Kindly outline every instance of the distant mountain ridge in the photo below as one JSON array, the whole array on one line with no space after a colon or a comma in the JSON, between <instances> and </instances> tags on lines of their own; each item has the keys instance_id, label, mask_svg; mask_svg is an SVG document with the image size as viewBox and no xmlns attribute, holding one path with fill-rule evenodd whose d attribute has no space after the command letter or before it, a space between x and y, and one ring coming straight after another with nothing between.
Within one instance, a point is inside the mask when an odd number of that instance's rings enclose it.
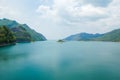
<instances>
[{"instance_id":1,"label":"distant mountain ridge","mask_svg":"<svg viewBox=\"0 0 120 80\"><path fill-rule=\"evenodd\" d=\"M87 41L93 39L91 38L96 38L102 36L104 34L97 34L99 33L95 34L83 33L78 34L72 35L64 39L65 40L69 41L74 40L80 41L81 40Z\"/></svg>"},{"instance_id":2,"label":"distant mountain ridge","mask_svg":"<svg viewBox=\"0 0 120 80\"><path fill-rule=\"evenodd\" d=\"M103 35L103 36L98 37L93 39L93 40L98 41L109 41L116 42L120 42L120 29L116 29L114 30L113 30L104 34Z\"/></svg>"},{"instance_id":3,"label":"distant mountain ridge","mask_svg":"<svg viewBox=\"0 0 120 80\"><path fill-rule=\"evenodd\" d=\"M11 30L15 36L16 37L16 41L19 42L25 42L38 41L43 41L47 39L40 33L39 33L32 29L26 24L21 24L14 20L10 20L5 18L4 19L0 19L0 26L5 26Z\"/></svg>"},{"instance_id":4,"label":"distant mountain ridge","mask_svg":"<svg viewBox=\"0 0 120 80\"><path fill-rule=\"evenodd\" d=\"M96 34L82 33L69 36L62 40L67 41L109 41L116 42L120 42L120 29L117 29L103 34L96 33L98 34Z\"/></svg>"}]
</instances>

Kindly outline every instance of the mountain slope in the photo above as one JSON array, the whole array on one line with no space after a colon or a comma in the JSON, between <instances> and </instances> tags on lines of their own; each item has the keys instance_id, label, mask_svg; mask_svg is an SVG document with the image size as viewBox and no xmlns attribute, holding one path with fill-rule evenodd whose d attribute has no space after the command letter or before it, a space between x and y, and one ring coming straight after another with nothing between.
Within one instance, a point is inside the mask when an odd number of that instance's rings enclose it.
<instances>
[{"instance_id":1,"label":"mountain slope","mask_svg":"<svg viewBox=\"0 0 120 80\"><path fill-rule=\"evenodd\" d=\"M107 41L120 42L120 29L117 29L103 34L95 34L83 33L72 35L62 40L69 41Z\"/></svg>"},{"instance_id":2,"label":"mountain slope","mask_svg":"<svg viewBox=\"0 0 120 80\"><path fill-rule=\"evenodd\" d=\"M120 29L115 29L117 30L114 30L110 32L106 33L102 36L100 37L98 37L92 40L103 41L107 41L120 42Z\"/></svg>"},{"instance_id":3,"label":"mountain slope","mask_svg":"<svg viewBox=\"0 0 120 80\"><path fill-rule=\"evenodd\" d=\"M96 38L102 36L102 34L93 34L85 33L82 33L78 34L72 35L64 39L64 40L69 41L75 40L76 41L87 41L93 39L91 38Z\"/></svg>"},{"instance_id":4,"label":"mountain slope","mask_svg":"<svg viewBox=\"0 0 120 80\"><path fill-rule=\"evenodd\" d=\"M0 46L2 46L10 44L14 44L16 41L16 39L13 33L5 26L0 26Z\"/></svg>"},{"instance_id":5,"label":"mountain slope","mask_svg":"<svg viewBox=\"0 0 120 80\"><path fill-rule=\"evenodd\" d=\"M30 29L28 25L24 24L21 26L24 27L31 36L34 41L37 41L42 40L40 41L45 40L47 39L40 33L38 33L34 30Z\"/></svg>"},{"instance_id":6,"label":"mountain slope","mask_svg":"<svg viewBox=\"0 0 120 80\"><path fill-rule=\"evenodd\" d=\"M4 25L12 31L16 38L16 41L19 42L24 42L37 41L43 41L47 39L42 35L43 34L38 33L30 28L29 27L28 25L24 24L19 24L18 22L4 18L5 19L0 19L0 26L3 26Z\"/></svg>"}]
</instances>

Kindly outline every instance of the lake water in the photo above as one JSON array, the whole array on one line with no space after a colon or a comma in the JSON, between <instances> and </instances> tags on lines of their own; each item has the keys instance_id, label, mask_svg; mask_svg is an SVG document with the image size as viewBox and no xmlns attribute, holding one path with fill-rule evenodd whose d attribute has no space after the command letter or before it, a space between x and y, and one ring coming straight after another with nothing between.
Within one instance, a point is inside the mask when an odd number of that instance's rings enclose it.
<instances>
[{"instance_id":1,"label":"lake water","mask_svg":"<svg viewBox=\"0 0 120 80\"><path fill-rule=\"evenodd\" d=\"M14 46L12 46L4 47L0 48L0 80L120 80L120 43L108 42L91 42L73 41L61 43L59 43L55 41L45 41L41 42L25 43L20 43Z\"/></svg>"}]
</instances>

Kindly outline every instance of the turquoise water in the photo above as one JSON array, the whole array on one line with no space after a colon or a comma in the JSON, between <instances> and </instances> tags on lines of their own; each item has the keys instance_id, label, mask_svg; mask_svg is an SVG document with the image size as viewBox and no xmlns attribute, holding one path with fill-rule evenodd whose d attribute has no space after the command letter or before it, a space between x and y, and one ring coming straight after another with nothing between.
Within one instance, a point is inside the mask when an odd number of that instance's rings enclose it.
<instances>
[{"instance_id":1,"label":"turquoise water","mask_svg":"<svg viewBox=\"0 0 120 80\"><path fill-rule=\"evenodd\" d=\"M85 42L79 41L81 42L73 41L63 43L59 43L55 41L45 41L43 42L23 43L18 44L14 46L12 46L4 47L0 48L0 80L120 80L120 43L108 42Z\"/></svg>"}]
</instances>

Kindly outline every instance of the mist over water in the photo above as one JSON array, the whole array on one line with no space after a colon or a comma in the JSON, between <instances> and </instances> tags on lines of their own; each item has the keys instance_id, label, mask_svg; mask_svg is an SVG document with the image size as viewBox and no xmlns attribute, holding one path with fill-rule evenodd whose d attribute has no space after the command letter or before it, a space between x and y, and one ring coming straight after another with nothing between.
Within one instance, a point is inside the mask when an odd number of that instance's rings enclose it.
<instances>
[{"instance_id":1,"label":"mist over water","mask_svg":"<svg viewBox=\"0 0 120 80\"><path fill-rule=\"evenodd\" d=\"M59 43L55 41L45 41L43 42L24 43L20 43L14 46L12 46L4 47L0 48L0 80L120 80L120 43L108 42L91 42L77 41L73 41L61 43Z\"/></svg>"}]
</instances>

